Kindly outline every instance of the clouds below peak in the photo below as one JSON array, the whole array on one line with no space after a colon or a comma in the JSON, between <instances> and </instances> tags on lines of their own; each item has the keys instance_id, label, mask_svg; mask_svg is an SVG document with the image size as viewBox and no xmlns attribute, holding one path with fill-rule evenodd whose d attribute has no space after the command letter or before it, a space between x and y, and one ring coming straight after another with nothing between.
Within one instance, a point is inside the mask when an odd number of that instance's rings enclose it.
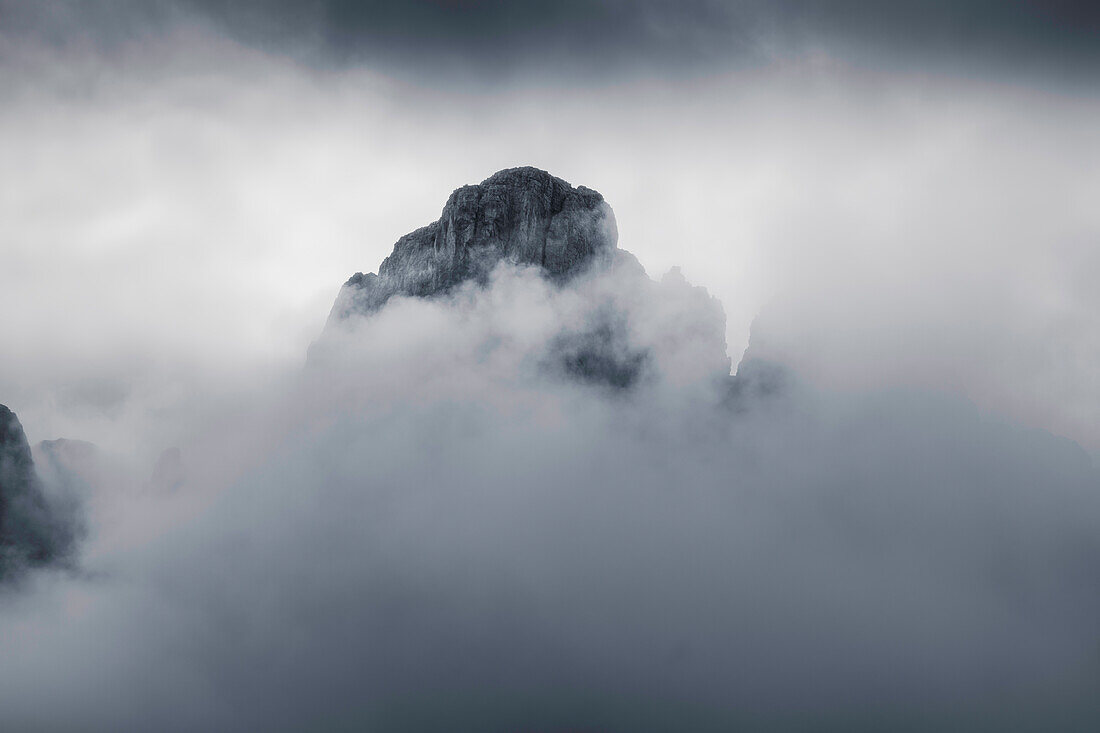
<instances>
[{"instance_id":1,"label":"clouds below peak","mask_svg":"<svg viewBox=\"0 0 1100 733\"><path fill-rule=\"evenodd\" d=\"M9 661L0 677L0 721L63 730L105 731L125 726L163 730L472 730L567 726L656 731L684 725L703 732L745 726L797 731L814 724L901 727L916 717L939 729L974 721L1026 730L1092 730L1100 712L1096 706L1097 525L1100 477L1073 444L1004 423L952 398L912 390L844 395L797 385L737 412L726 409L713 377L728 372L717 305L675 275L657 283L610 270L559 289L527 270L501 266L485 288L467 287L444 299L394 298L376 315L351 320L328 341L329 353L288 384L257 396L244 411L228 406L180 449L183 479L173 494L103 482L90 489L99 514L79 578L41 575L25 594L0 602L0 639ZM650 375L626 391L609 391L546 366L558 333L583 328L610 304L624 317L624 347L651 352ZM30 692L49 681L51 706Z\"/></svg>"}]
</instances>

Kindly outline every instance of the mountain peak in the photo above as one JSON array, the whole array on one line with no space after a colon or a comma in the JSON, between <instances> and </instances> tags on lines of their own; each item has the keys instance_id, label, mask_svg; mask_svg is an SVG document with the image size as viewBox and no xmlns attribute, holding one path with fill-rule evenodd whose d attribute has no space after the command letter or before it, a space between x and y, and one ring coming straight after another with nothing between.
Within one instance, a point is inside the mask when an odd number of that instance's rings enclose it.
<instances>
[{"instance_id":1,"label":"mountain peak","mask_svg":"<svg viewBox=\"0 0 1100 733\"><path fill-rule=\"evenodd\" d=\"M342 287L329 320L339 320L355 313L370 313L382 307L394 295L430 297L447 291L468 280L483 281L500 261L539 266L551 278L564 280L598 261L609 261L616 249L617 233L614 215L600 193L582 186L574 187L567 182L535 167L518 167L499 171L478 184L459 187L449 197L438 220L400 238L375 274L357 273Z\"/></svg>"}]
</instances>

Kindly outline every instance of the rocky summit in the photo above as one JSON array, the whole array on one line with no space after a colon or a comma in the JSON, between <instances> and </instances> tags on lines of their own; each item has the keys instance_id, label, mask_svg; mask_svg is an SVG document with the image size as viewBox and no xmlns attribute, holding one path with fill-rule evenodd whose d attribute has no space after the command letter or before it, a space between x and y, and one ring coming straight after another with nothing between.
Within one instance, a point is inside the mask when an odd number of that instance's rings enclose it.
<instances>
[{"instance_id":1,"label":"rocky summit","mask_svg":"<svg viewBox=\"0 0 1100 733\"><path fill-rule=\"evenodd\" d=\"M575 187L545 171L526 166L499 171L481 183L458 188L449 197L438 220L400 238L375 274L357 273L342 286L320 339L310 347L308 364L327 364L348 317L376 313L394 296L429 298L447 293L464 282L487 282L490 271L502 262L539 267L544 276L561 284L582 272L601 265L616 276L618 292L595 293L591 310L550 338L538 362L546 375L622 393L645 381L656 364L651 345L637 342L631 319L638 313L626 302L649 301L675 311L681 299L703 298L704 305L693 309L688 334L709 334L701 363L714 365L714 379L725 386L723 400L734 411L743 411L786 390L786 370L770 362L747 355L736 376L730 376L726 353L724 313L702 289L693 288L677 273L654 283L634 257L618 247L614 214L600 193L582 186Z\"/></svg>"},{"instance_id":2,"label":"rocky summit","mask_svg":"<svg viewBox=\"0 0 1100 733\"><path fill-rule=\"evenodd\" d=\"M500 261L540 266L548 277L564 280L596 262L610 260L616 249L617 233L613 212L598 192L581 186L577 187L532 166L499 171L479 184L463 186L450 194L439 220L400 238L376 274L357 273L343 285L329 319L340 320L354 313L370 313L380 308L394 295L428 297L447 292L455 286L468 280L483 281Z\"/></svg>"}]
</instances>

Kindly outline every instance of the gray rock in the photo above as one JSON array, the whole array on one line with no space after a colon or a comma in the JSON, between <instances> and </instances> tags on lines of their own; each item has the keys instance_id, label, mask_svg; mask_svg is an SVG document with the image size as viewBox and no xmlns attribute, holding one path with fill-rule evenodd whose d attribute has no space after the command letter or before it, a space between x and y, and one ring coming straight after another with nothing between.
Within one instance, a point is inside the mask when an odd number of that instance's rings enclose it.
<instances>
[{"instance_id":1,"label":"gray rock","mask_svg":"<svg viewBox=\"0 0 1100 733\"><path fill-rule=\"evenodd\" d=\"M0 405L0 580L10 579L29 566L48 564L65 559L73 545L75 534L75 522L49 502L36 472L31 450L19 420L7 407Z\"/></svg>"},{"instance_id":2,"label":"gray rock","mask_svg":"<svg viewBox=\"0 0 1100 733\"><path fill-rule=\"evenodd\" d=\"M607 387L613 390L629 390L641 380L649 364L650 353L646 350L636 348L630 343L626 314L609 303L594 313L590 322L577 329L564 331L550 341L544 365L550 373L588 384Z\"/></svg>"},{"instance_id":3,"label":"gray rock","mask_svg":"<svg viewBox=\"0 0 1100 733\"><path fill-rule=\"evenodd\" d=\"M618 248L614 214L599 192L583 187L575 187L543 170L527 167L500 171L478 185L463 186L450 194L439 220L400 238L376 273L357 273L343 285L330 314L326 332L351 316L375 313L393 296L430 297L446 294L459 284L470 281L485 283L494 266L503 261L540 267L545 276L559 283L595 266L609 267L623 283L635 279L640 298L665 298L632 254ZM649 350L630 343L630 310L610 298L596 307L588 320L551 337L539 365L552 377L625 392L647 381L654 360ZM692 324L692 329L711 332L713 347L705 362L724 365L716 374L724 389L724 402L738 413L785 391L789 379L785 368L747 353L736 375L730 376L725 340L725 317L720 307L704 306L692 312L708 314L705 321ZM310 348L308 364L323 363L329 357L324 335ZM675 287L677 278L690 288L678 271L660 287ZM694 297L711 300L703 289Z\"/></svg>"},{"instance_id":4,"label":"gray rock","mask_svg":"<svg viewBox=\"0 0 1100 733\"><path fill-rule=\"evenodd\" d=\"M379 310L393 295L428 297L449 292L454 286L469 280L484 282L499 261L540 266L548 277L562 281L598 262L609 262L616 252L617 232L613 213L600 193L584 187L576 187L537 168L523 167L500 171L478 185L463 186L451 193L439 220L400 238L376 274L357 273L343 286L330 315L330 321Z\"/></svg>"}]
</instances>

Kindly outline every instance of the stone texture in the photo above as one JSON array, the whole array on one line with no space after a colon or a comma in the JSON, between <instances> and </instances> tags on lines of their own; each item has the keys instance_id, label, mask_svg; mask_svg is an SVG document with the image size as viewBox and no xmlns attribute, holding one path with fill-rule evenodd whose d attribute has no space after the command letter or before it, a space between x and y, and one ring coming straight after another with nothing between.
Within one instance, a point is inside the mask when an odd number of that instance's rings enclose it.
<instances>
[{"instance_id":1,"label":"stone texture","mask_svg":"<svg viewBox=\"0 0 1100 733\"><path fill-rule=\"evenodd\" d=\"M548 345L545 365L551 373L588 384L608 387L614 390L629 390L641 380L649 364L650 353L631 344L625 312L610 303L591 314L591 320L580 328L559 333Z\"/></svg>"},{"instance_id":2,"label":"stone texture","mask_svg":"<svg viewBox=\"0 0 1100 733\"><path fill-rule=\"evenodd\" d=\"M381 307L394 295L428 297L447 292L454 286L467 280L483 281L501 260L542 267L548 277L564 280L598 261L609 261L616 251L617 232L612 211L599 193L583 186L576 188L544 171L529 167L502 170L477 185L468 185L455 190L448 199L439 220L400 238L376 274L357 273L342 287L329 319L340 320L354 313L370 313Z\"/></svg>"},{"instance_id":3,"label":"stone texture","mask_svg":"<svg viewBox=\"0 0 1100 733\"><path fill-rule=\"evenodd\" d=\"M14 413L0 404L0 580L9 579L28 566L47 564L64 558L73 544L73 523L48 502L36 472L31 450L21 425Z\"/></svg>"}]
</instances>

